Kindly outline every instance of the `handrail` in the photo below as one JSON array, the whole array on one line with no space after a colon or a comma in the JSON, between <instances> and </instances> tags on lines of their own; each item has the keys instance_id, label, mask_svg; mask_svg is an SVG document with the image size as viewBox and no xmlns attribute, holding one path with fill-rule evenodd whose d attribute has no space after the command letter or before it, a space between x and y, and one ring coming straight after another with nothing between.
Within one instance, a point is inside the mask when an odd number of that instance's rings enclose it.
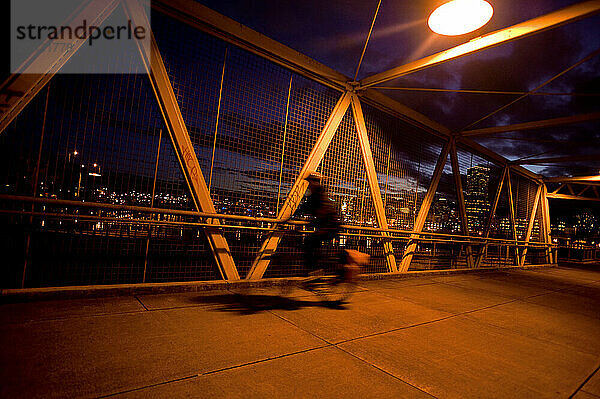
<instances>
[{"instance_id":1,"label":"handrail","mask_svg":"<svg viewBox=\"0 0 600 399\"><path fill-rule=\"evenodd\" d=\"M111 204L46 198L42 197L38 198L32 197L0 194L0 200L35 203L64 206L94 208L136 212L157 213L181 216L189 216L213 219L270 223L276 225L309 225L307 221L289 220L285 221L273 218L221 214L163 208ZM461 242L468 243L487 243L494 242L500 244L515 244L515 240L454 234L429 232L414 232L410 230L390 229L385 229L374 227L350 225L344 225L340 227L346 230L369 231L379 233L388 233L406 235L407 237L393 236L389 238L406 238L419 241L432 240L428 237L448 238L457 243ZM110 218L91 215L80 215L56 214L45 212L35 212L11 210L0 210L0 214L17 214L35 216L62 217L87 218L97 220L109 220ZM173 222L143 219L130 219L113 218L115 222L136 223L169 224L191 225L201 227L215 227L213 223L179 222ZM217 227L250 229L254 230L273 231L274 227L259 227L232 225L219 225ZM556 244L521 241L516 241L517 246L526 245L533 247L554 247ZM382 238L380 234L373 237Z\"/></svg>"}]
</instances>

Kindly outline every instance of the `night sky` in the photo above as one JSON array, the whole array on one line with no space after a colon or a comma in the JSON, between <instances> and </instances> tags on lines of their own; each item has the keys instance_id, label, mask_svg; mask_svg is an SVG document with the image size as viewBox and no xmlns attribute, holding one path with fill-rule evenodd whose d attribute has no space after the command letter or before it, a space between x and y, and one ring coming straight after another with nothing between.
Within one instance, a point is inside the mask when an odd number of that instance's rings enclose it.
<instances>
[{"instance_id":1,"label":"night sky","mask_svg":"<svg viewBox=\"0 0 600 399\"><path fill-rule=\"evenodd\" d=\"M384 83L380 86L508 91L529 91L591 54L600 49L600 14L576 22L452 61ZM359 1L337 0L325 2L310 0L299 2L288 0L200 0L203 4L229 17L327 65L353 78L378 1ZM478 128L555 118L600 111L600 56L595 55L541 89L544 93L576 93L580 95L540 95L527 97L493 116L473 125L475 121L515 99L519 95L447 93L380 89L384 93L455 131L463 130L468 126ZM360 79L455 46L477 37L571 5L578 1L552 0L521 1L517 0L490 1L494 8L494 15L489 23L475 32L457 37L444 37L430 31L426 22L428 15L441 1L424 1L414 2L382 0L371 38L358 75ZM512 160L527 157L550 157L600 153L600 122L594 121L552 128L505 133L475 138L478 142ZM561 164L528 166L531 170L549 176L598 174L600 170L600 155L598 161Z\"/></svg>"}]
</instances>

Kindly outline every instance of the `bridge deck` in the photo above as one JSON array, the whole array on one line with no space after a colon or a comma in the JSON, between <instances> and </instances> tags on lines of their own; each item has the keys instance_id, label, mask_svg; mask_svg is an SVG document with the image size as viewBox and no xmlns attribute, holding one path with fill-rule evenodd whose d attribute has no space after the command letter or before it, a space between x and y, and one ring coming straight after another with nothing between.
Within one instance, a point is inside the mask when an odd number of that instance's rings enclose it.
<instances>
[{"instance_id":1,"label":"bridge deck","mask_svg":"<svg viewBox=\"0 0 600 399\"><path fill-rule=\"evenodd\" d=\"M561 397L592 398L600 396L600 271L559 268L362 282L348 305L338 308L325 307L312 294L297 288L283 296L278 287L238 290L14 303L0 305L0 397L95 397L114 394L121 397L371 397L386 398L415 397L466 398Z\"/></svg>"}]
</instances>

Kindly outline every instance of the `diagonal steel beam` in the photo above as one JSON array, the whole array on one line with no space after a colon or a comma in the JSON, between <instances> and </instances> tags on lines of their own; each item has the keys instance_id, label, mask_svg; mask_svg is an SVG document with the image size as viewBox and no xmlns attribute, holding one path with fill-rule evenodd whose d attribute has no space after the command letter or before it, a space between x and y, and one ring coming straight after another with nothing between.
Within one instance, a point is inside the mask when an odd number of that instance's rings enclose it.
<instances>
[{"instance_id":1,"label":"diagonal steel beam","mask_svg":"<svg viewBox=\"0 0 600 399\"><path fill-rule=\"evenodd\" d=\"M455 47L383 72L368 77L360 81L361 88L368 87L378 84L412 73L470 54L505 43L519 39L557 27L594 14L600 11L600 0L592 0L569 6L560 10L538 17L529 20L495 32L490 33Z\"/></svg>"},{"instance_id":2,"label":"diagonal steel beam","mask_svg":"<svg viewBox=\"0 0 600 399\"><path fill-rule=\"evenodd\" d=\"M382 199L370 145L363 113L359 98L356 94L352 94L351 99L352 109L355 123L368 181L373 202L379 227L383 229L388 229L388 224ZM384 254L386 261L387 268L389 272L396 272L398 271L391 241L384 239ZM389 237L389 234L384 232L383 237Z\"/></svg>"},{"instance_id":3,"label":"diagonal steel beam","mask_svg":"<svg viewBox=\"0 0 600 399\"><path fill-rule=\"evenodd\" d=\"M579 123L596 120L600 119L600 112L594 112L585 114L535 121L501 126L497 126L485 128L464 131L458 135L465 137L474 136L481 136L507 132L520 131L552 127L560 126Z\"/></svg>"},{"instance_id":4,"label":"diagonal steel beam","mask_svg":"<svg viewBox=\"0 0 600 399\"><path fill-rule=\"evenodd\" d=\"M278 220L286 220L293 215L304 195L308 186L308 182L304 180L308 173L317 169L321 162L330 143L350 104L351 92L345 92L339 100L333 110L322 131L297 177L284 203L277 216ZM246 278L250 280L256 280L262 278L270 262L269 258L276 250L283 235L283 232L274 232L269 234L263 243L256 257Z\"/></svg>"},{"instance_id":5,"label":"diagonal steel beam","mask_svg":"<svg viewBox=\"0 0 600 399\"><path fill-rule=\"evenodd\" d=\"M576 195L581 196L587 191L587 190L591 188L591 186L589 185L587 185Z\"/></svg>"},{"instance_id":6,"label":"diagonal steel beam","mask_svg":"<svg viewBox=\"0 0 600 399\"><path fill-rule=\"evenodd\" d=\"M154 91L173 143L174 148L190 191L196 209L203 212L216 213L194 149L170 81L161 55L153 34L152 33L150 43L137 41L139 49L149 76L152 87ZM239 275L234 263L228 244L218 226L219 222L214 218L208 222L214 224L214 228L205 228L204 230L219 270L223 278L229 280L239 280ZM124 0L124 9L136 26L150 26L145 12L137 0ZM142 48L148 44L151 48Z\"/></svg>"},{"instance_id":7,"label":"diagonal steel beam","mask_svg":"<svg viewBox=\"0 0 600 399\"><path fill-rule=\"evenodd\" d=\"M411 237L405 248L401 264L399 268L399 272L404 272L408 271L411 262L417 245L414 240L419 238L419 233L421 233L434 198L443 170L445 166L450 149L451 144L451 140L448 140L444 145L438 158L431 182L414 224Z\"/></svg>"},{"instance_id":8,"label":"diagonal steel beam","mask_svg":"<svg viewBox=\"0 0 600 399\"><path fill-rule=\"evenodd\" d=\"M77 51L85 42L87 38L79 39L76 34L75 37L61 39L60 46L53 45L53 41L47 40L19 68L17 72L9 77L0 87L0 134L4 131L14 119ZM79 9L65 21L64 26L81 26L84 20L88 25L101 26L104 20L109 17L118 5L120 0L93 0ZM43 74L32 71L46 70Z\"/></svg>"},{"instance_id":9,"label":"diagonal steel beam","mask_svg":"<svg viewBox=\"0 0 600 399\"><path fill-rule=\"evenodd\" d=\"M563 183L559 185L558 188L557 188L551 193L555 194L553 193L558 193L561 189L565 187L566 185L567 184Z\"/></svg>"}]
</instances>

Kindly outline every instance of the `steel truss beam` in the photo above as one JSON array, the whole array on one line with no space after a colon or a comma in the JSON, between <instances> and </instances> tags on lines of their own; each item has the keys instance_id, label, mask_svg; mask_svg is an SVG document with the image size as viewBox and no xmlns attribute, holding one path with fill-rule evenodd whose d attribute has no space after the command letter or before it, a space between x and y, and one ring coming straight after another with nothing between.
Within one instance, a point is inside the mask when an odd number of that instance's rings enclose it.
<instances>
[{"instance_id":1,"label":"steel truss beam","mask_svg":"<svg viewBox=\"0 0 600 399\"><path fill-rule=\"evenodd\" d=\"M533 35L594 14L600 11L600 1L592 0L573 5L562 9L485 35L455 47L383 72L370 76L360 81L360 87L365 88L391 80L412 73L470 54L505 43Z\"/></svg>"},{"instance_id":2,"label":"steel truss beam","mask_svg":"<svg viewBox=\"0 0 600 399\"><path fill-rule=\"evenodd\" d=\"M585 197L576 195L561 194L553 193L549 193L548 195L547 193L547 198L560 199L577 200L596 201L600 201L600 198L589 197Z\"/></svg>"},{"instance_id":3,"label":"steel truss beam","mask_svg":"<svg viewBox=\"0 0 600 399\"><path fill-rule=\"evenodd\" d=\"M470 236L468 225L465 202L462 185L462 179L459 166L455 139L451 139L451 144L450 153L452 169L455 183L455 186L458 202L459 217L461 222L462 234L466 236ZM472 247L469 244L466 248L466 252L467 264L470 269L474 266Z\"/></svg>"},{"instance_id":4,"label":"steel truss beam","mask_svg":"<svg viewBox=\"0 0 600 399\"><path fill-rule=\"evenodd\" d=\"M367 177L379 227L383 229L388 229L388 224L382 199L372 154L360 101L356 94L351 94L351 104L361 150L366 171ZM384 254L386 261L387 268L389 272L396 272L398 271L391 241L385 239L384 244ZM385 233L381 234L385 237L389 237L389 233Z\"/></svg>"},{"instance_id":5,"label":"steel truss beam","mask_svg":"<svg viewBox=\"0 0 600 399\"><path fill-rule=\"evenodd\" d=\"M594 112L585 114L549 119L502 126L498 126L478 129L464 131L458 134L463 137L476 136L481 136L507 132L520 131L552 127L560 126L579 123L596 120L600 119L600 112Z\"/></svg>"},{"instance_id":6,"label":"steel truss beam","mask_svg":"<svg viewBox=\"0 0 600 399\"><path fill-rule=\"evenodd\" d=\"M467 148L474 151L476 154L480 154L489 160L493 161L493 162L505 167L509 164L508 160L502 156L475 142L468 138L456 136L456 141L462 144ZM518 165L511 165L512 171L528 179L533 180L537 182L541 182L541 176L534 173Z\"/></svg>"},{"instance_id":7,"label":"steel truss beam","mask_svg":"<svg viewBox=\"0 0 600 399\"><path fill-rule=\"evenodd\" d=\"M527 253L531 235L534 225L537 212L538 205L542 191L542 185L538 185L538 189L537 189L531 214L529 219L528 226L526 233L525 241L525 245L522 252L519 265L522 266L524 265Z\"/></svg>"},{"instance_id":8,"label":"steel truss beam","mask_svg":"<svg viewBox=\"0 0 600 399\"><path fill-rule=\"evenodd\" d=\"M588 184L592 185L596 184L600 184L600 174L595 176L585 176L569 177L567 176L563 177L559 177L545 178L543 179L545 183L573 183Z\"/></svg>"},{"instance_id":9,"label":"steel truss beam","mask_svg":"<svg viewBox=\"0 0 600 399\"><path fill-rule=\"evenodd\" d=\"M444 145L438 158L431 182L416 219L413 228L413 234L410 239L405 248L401 264L399 268L399 272L407 272L415 252L417 244L413 240L419 239L419 233L421 233L432 203L444 168L447 160L451 145L451 140L448 140Z\"/></svg>"},{"instance_id":10,"label":"steel truss beam","mask_svg":"<svg viewBox=\"0 0 600 399\"><path fill-rule=\"evenodd\" d=\"M142 48L142 44L138 41L138 46L147 71L162 114L187 183L196 209L203 212L216 213L215 209L200 167L195 151L185 124L163 61L153 34L151 34L150 48ZM204 231L206 235L220 272L223 278L229 280L239 280L239 275L234 263L229 247L221 231L218 227L219 221L215 219L209 219L208 223L215 224L214 228L206 227ZM135 25L140 26L146 26L150 25L144 10L138 0L125 0L124 5L125 12L129 15Z\"/></svg>"},{"instance_id":11,"label":"steel truss beam","mask_svg":"<svg viewBox=\"0 0 600 399\"><path fill-rule=\"evenodd\" d=\"M374 86L371 88L382 90L410 91L425 92L459 93L468 94L487 94L510 95L512 96L517 95L540 96L563 96L567 97L571 96L575 97L579 96L586 97L600 97L600 93L586 93L564 92L535 92L513 91L478 90L474 89L457 89L435 88L413 87L387 86Z\"/></svg>"},{"instance_id":12,"label":"steel truss beam","mask_svg":"<svg viewBox=\"0 0 600 399\"><path fill-rule=\"evenodd\" d=\"M511 162L511 164L524 165L529 165L547 163L562 163L571 162L592 161L596 161L600 159L600 154L596 154L592 155L585 155L573 156L555 157L543 158L529 159L525 159Z\"/></svg>"},{"instance_id":13,"label":"steel truss beam","mask_svg":"<svg viewBox=\"0 0 600 399\"><path fill-rule=\"evenodd\" d=\"M79 39L76 34L72 39L65 38L61 40L61 46L52 46L52 42L47 40L19 67L18 71L0 86L0 134L4 131L14 119L78 50L88 38ZM104 20L109 17L118 5L120 0L93 0L85 6L77 10L65 21L64 25L79 26L85 21L89 25L101 26ZM42 70L48 71L42 74L31 72Z\"/></svg>"},{"instance_id":14,"label":"steel truss beam","mask_svg":"<svg viewBox=\"0 0 600 399\"><path fill-rule=\"evenodd\" d=\"M296 210L306 191L308 183L305 179L308 173L316 170L320 164L330 143L350 104L351 98L351 92L345 92L339 100L333 110L322 131L297 177L284 203L277 216L277 220L286 220L290 218ZM256 257L246 278L250 280L256 280L262 278L270 262L269 257L275 252L284 233L277 231L270 234L263 243Z\"/></svg>"}]
</instances>

